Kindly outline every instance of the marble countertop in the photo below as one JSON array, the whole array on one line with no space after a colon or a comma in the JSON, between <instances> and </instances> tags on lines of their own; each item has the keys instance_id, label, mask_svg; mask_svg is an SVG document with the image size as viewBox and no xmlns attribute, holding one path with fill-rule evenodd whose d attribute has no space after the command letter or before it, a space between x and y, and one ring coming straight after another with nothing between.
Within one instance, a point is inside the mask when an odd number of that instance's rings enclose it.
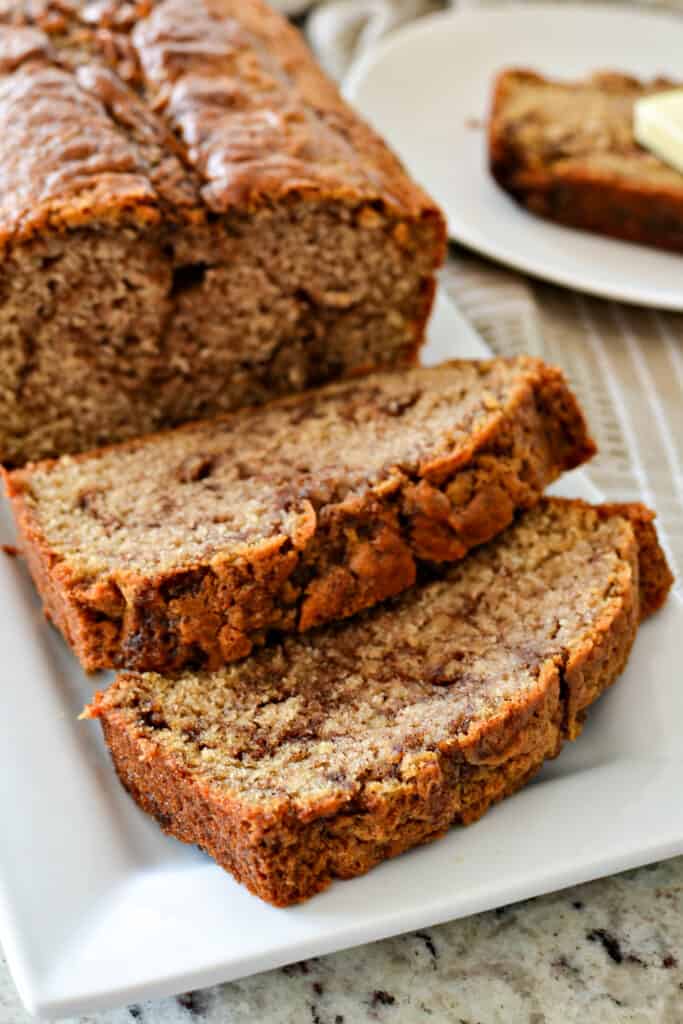
<instances>
[{"instance_id":1,"label":"marble countertop","mask_svg":"<svg viewBox=\"0 0 683 1024\"><path fill-rule=\"evenodd\" d=\"M683 861L681 857L508 907L324 957L317 958L235 982L155 1002L137 1004L104 1013L69 1019L69 1024L363 1024L367 1022L402 1024L553 1024L677 1024L683 1023ZM21 1007L4 961L0 959L0 1024L29 1024L33 1020Z\"/></svg>"}]
</instances>

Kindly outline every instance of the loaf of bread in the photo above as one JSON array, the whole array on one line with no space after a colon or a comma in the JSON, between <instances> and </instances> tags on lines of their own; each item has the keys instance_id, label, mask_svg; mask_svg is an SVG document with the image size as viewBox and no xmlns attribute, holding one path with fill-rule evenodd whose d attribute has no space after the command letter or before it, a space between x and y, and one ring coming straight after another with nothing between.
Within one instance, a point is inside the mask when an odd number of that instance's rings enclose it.
<instances>
[{"instance_id":1,"label":"loaf of bread","mask_svg":"<svg viewBox=\"0 0 683 1024\"><path fill-rule=\"evenodd\" d=\"M136 801L173 836L199 845L259 897L282 906L311 897L337 878L350 878L413 846L439 837L453 824L474 822L494 802L520 788L565 741L579 735L587 708L623 670L641 618L661 605L672 581L647 510L639 506L593 508L578 502L544 499L504 533L448 570L444 578L425 584L349 622L283 640L244 661L211 674L186 673L175 678L125 672L84 714L100 719L119 777Z\"/></svg>"},{"instance_id":2,"label":"loaf of bread","mask_svg":"<svg viewBox=\"0 0 683 1024\"><path fill-rule=\"evenodd\" d=\"M507 526L517 509L533 505L550 482L595 451L581 413L560 372L529 357L508 360L458 361L435 368L387 372L197 424L107 449L17 469L6 477L24 550L47 611L87 669L122 667L168 671L187 665L211 667L243 656L271 630L301 630L354 613L414 584L417 562L454 561Z\"/></svg>"},{"instance_id":3,"label":"loaf of bread","mask_svg":"<svg viewBox=\"0 0 683 1024\"><path fill-rule=\"evenodd\" d=\"M504 70L496 80L489 126L489 155L491 172L499 184L530 211L563 224L683 253L683 175L640 146L635 140L633 117L634 101L645 95L671 88L675 84L663 78L646 83L622 74L602 72L580 82L558 82L524 70Z\"/></svg>"},{"instance_id":4,"label":"loaf of bread","mask_svg":"<svg viewBox=\"0 0 683 1024\"><path fill-rule=\"evenodd\" d=\"M434 270L444 257L444 218L373 131L353 113L317 66L296 30L260 0L106 0L87 3L71 0L8 1L0 13L0 460L11 467L32 459L86 449L251 404L359 372L410 363L420 344L434 289Z\"/></svg>"}]
</instances>

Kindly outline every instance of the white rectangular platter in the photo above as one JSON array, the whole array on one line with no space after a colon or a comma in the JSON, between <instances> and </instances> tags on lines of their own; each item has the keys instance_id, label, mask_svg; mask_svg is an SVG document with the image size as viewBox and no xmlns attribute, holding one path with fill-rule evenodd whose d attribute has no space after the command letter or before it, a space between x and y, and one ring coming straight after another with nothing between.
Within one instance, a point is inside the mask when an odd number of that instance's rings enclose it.
<instances>
[{"instance_id":1,"label":"white rectangular platter","mask_svg":"<svg viewBox=\"0 0 683 1024\"><path fill-rule=\"evenodd\" d=\"M326 893L295 909L275 909L255 899L201 853L167 837L137 809L117 781L96 725L76 720L83 705L104 676L88 681L55 631L45 623L22 561L0 555L0 669L2 692L0 723L0 937L25 1006L41 1016L60 1017L196 988L497 906L683 851L683 755L681 751L683 603L676 599L642 628L626 674L593 711L583 737L543 771L536 782L468 829L456 828L445 839L391 861L358 880L334 884ZM430 330L429 360L486 354L485 348L456 310L441 295ZM562 492L597 497L584 477L575 474L563 484ZM13 540L5 504L0 509L0 543Z\"/></svg>"}]
</instances>

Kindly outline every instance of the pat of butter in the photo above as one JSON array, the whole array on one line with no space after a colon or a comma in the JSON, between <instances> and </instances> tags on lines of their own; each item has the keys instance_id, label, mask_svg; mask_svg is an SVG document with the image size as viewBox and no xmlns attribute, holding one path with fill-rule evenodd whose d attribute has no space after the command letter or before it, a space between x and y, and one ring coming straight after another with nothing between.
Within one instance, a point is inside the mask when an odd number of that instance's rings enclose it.
<instances>
[{"instance_id":1,"label":"pat of butter","mask_svg":"<svg viewBox=\"0 0 683 1024\"><path fill-rule=\"evenodd\" d=\"M649 150L660 159L683 174L683 88L659 92L636 101L634 111L634 134L638 143Z\"/></svg>"}]
</instances>

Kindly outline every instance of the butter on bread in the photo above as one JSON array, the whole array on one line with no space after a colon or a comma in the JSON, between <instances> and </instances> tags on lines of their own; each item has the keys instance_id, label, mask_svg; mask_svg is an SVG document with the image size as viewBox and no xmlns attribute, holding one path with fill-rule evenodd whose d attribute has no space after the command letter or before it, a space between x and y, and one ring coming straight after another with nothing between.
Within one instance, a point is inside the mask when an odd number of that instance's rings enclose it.
<instances>
[{"instance_id":1,"label":"butter on bread","mask_svg":"<svg viewBox=\"0 0 683 1024\"><path fill-rule=\"evenodd\" d=\"M683 175L683 87L644 97L636 101L634 108L634 132L637 142Z\"/></svg>"}]
</instances>

